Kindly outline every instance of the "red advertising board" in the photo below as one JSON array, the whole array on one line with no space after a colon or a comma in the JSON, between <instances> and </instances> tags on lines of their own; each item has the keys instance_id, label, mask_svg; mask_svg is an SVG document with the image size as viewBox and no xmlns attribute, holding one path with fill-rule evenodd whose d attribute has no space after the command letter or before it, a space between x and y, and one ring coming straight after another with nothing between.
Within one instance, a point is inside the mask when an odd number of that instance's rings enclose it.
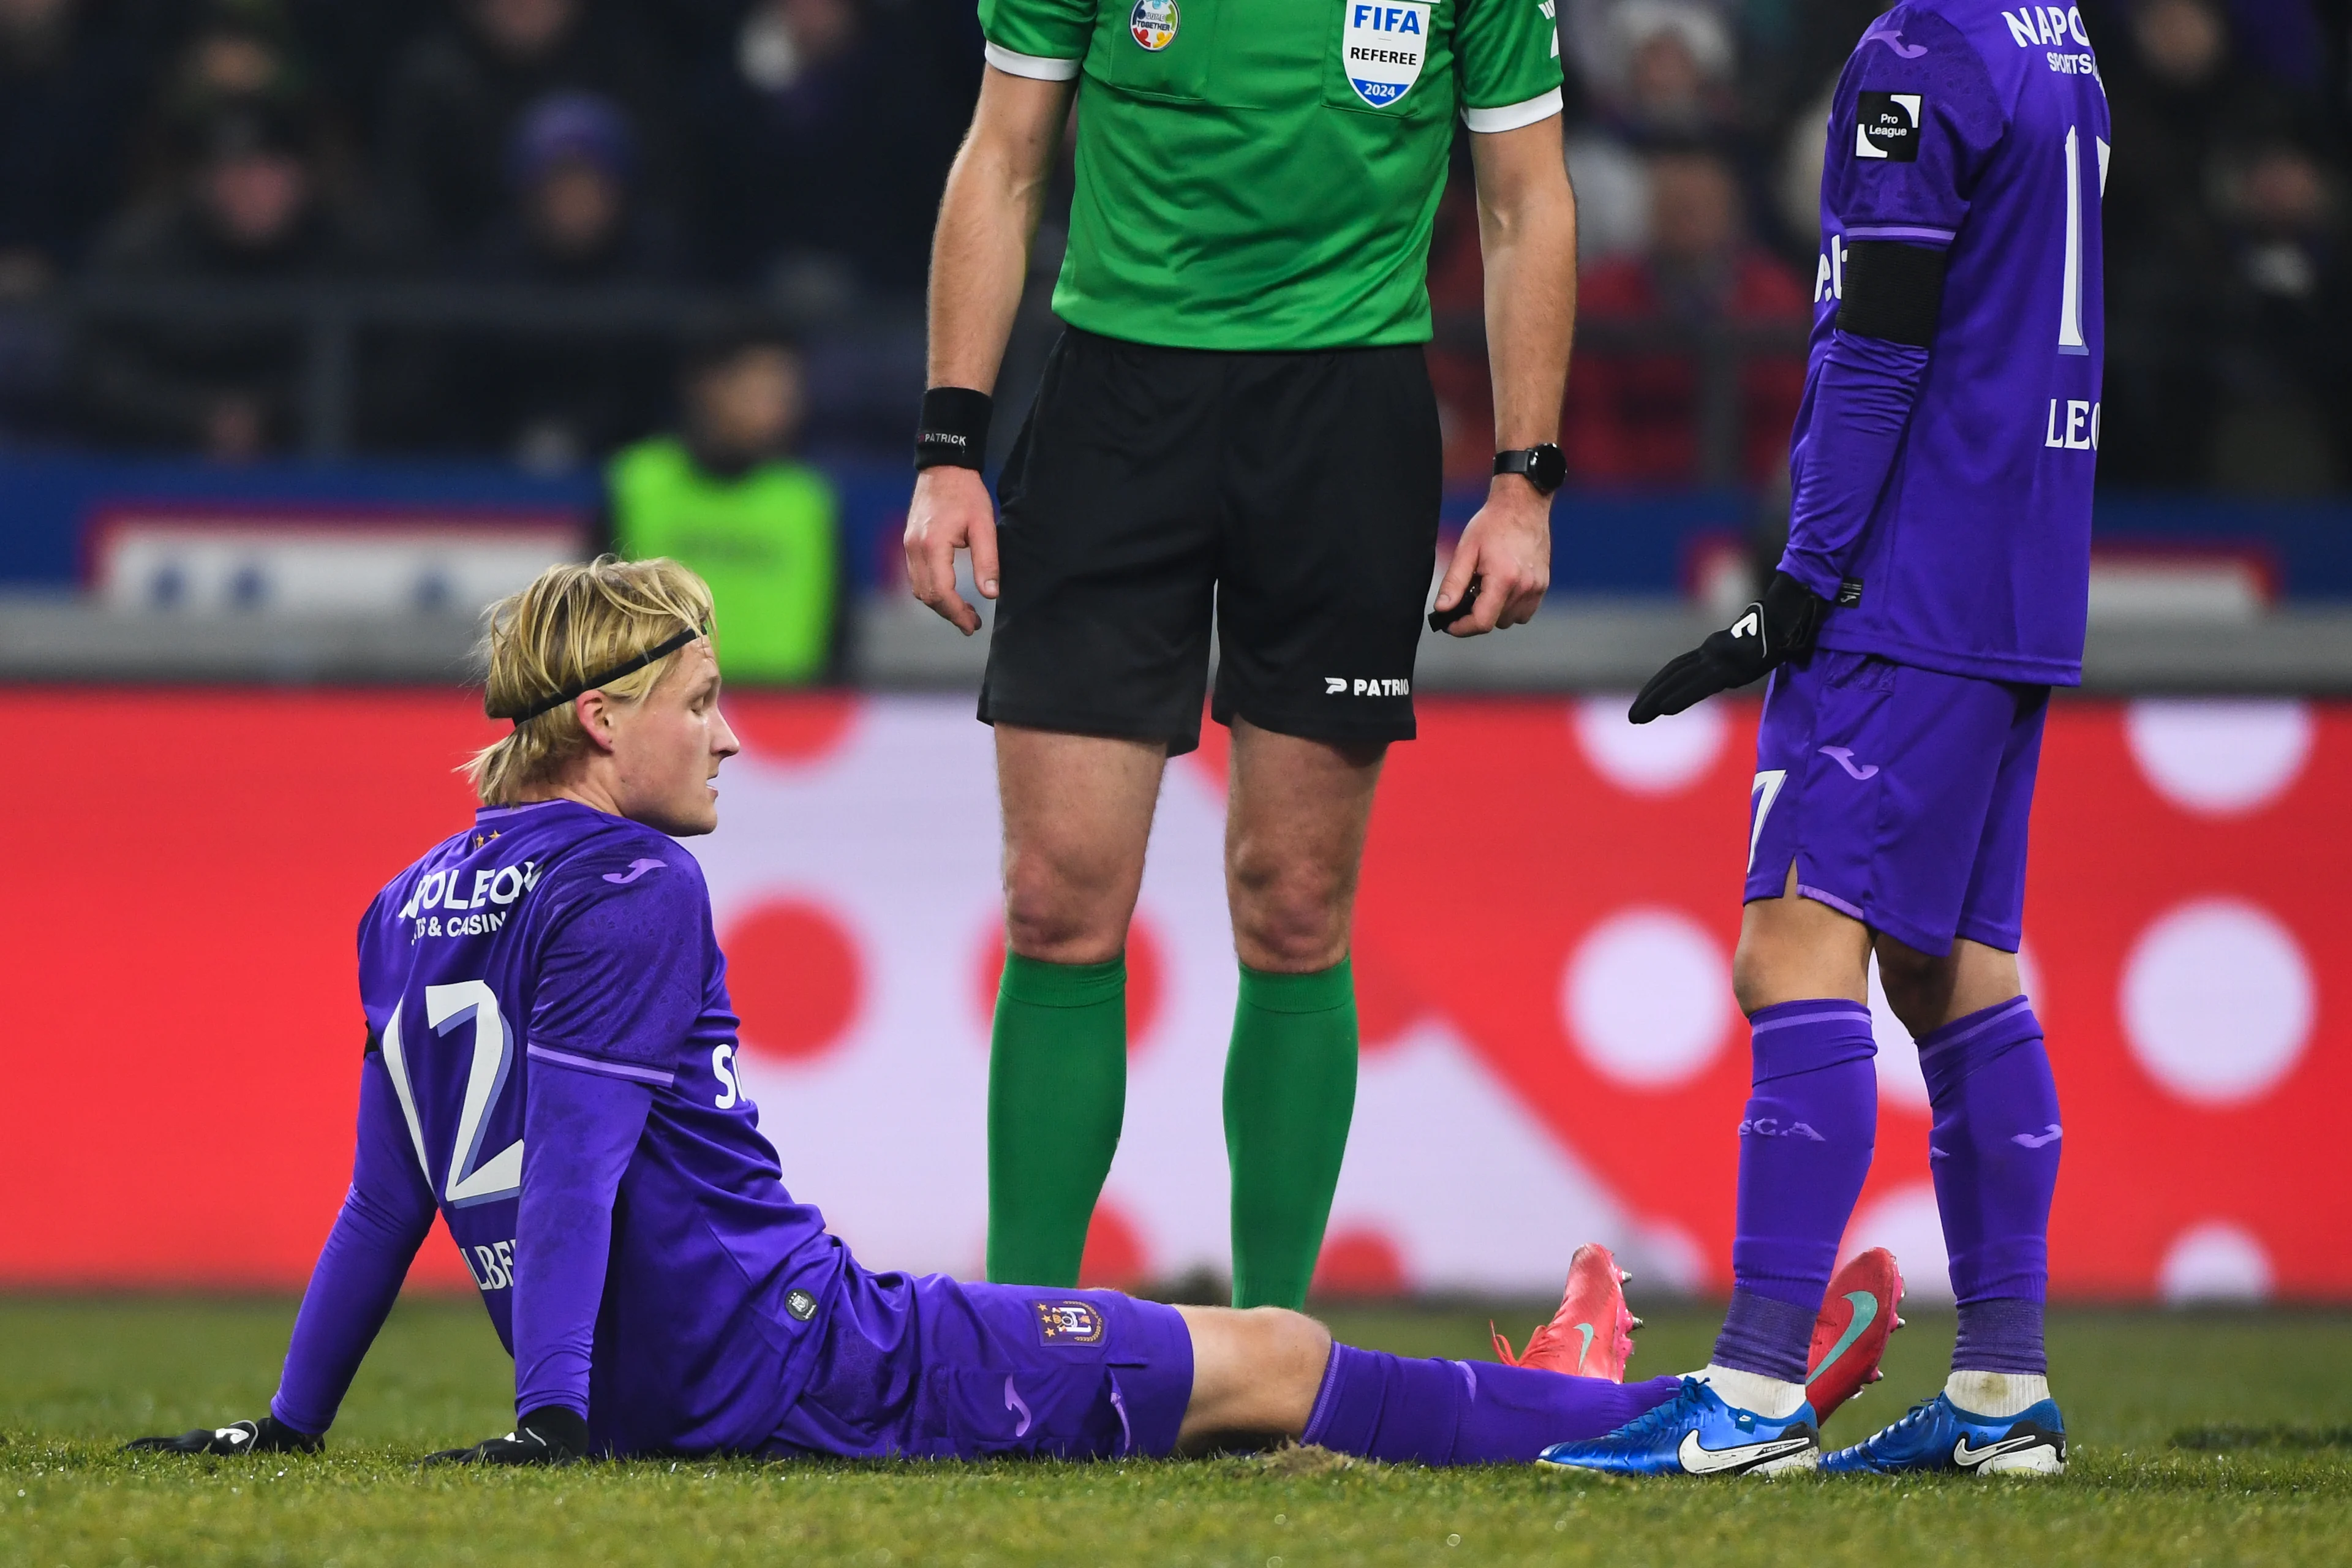
<instances>
[{"instance_id":1,"label":"red advertising board","mask_svg":"<svg viewBox=\"0 0 2352 1568\"><path fill-rule=\"evenodd\" d=\"M343 1187L362 1037L352 971L355 920L380 882L466 819L470 800L453 766L497 733L463 693L17 690L0 697L15 763L0 780L12 837L0 900L0 1286L289 1287L304 1279ZM1727 983L1746 838L1754 707L1727 703L1654 733L1629 731L1607 700L1425 700L1421 741L1396 750L1381 793L1357 927L1367 1085L1334 1226L1334 1260L1376 1284L1520 1288L1545 1279L1575 1235L1522 1257L1523 1222L1480 1229L1475 1209L1562 1194L1546 1226L1582 1225L1694 1289L1725 1287L1746 1048ZM2238 1295L2352 1300L2352 1185L2331 1122L2352 1092L2352 927L2340 907L2352 870L2352 704L2072 702L2053 710L2035 824L2025 956L2064 1100L2066 1152L2053 1232L2053 1289L2078 1297ZM872 1263L964 1268L976 1259L993 848L985 739L961 701L746 696L730 700L748 749L722 780L727 826L701 844L766 1118L795 1185L827 1206ZM1218 926L1214 825L1222 751L1212 743L1171 771L1141 918L1129 1131L1106 1205L1123 1241L1112 1275L1212 1263L1223 1225L1213 1089L1232 973ZM1933 1251L1924 1100L1903 1045L1883 1041L1879 1159L1850 1242ZM933 1156L919 1215L857 1152L893 1133ZM436 1242L428 1278L463 1289L462 1266Z\"/></svg>"}]
</instances>

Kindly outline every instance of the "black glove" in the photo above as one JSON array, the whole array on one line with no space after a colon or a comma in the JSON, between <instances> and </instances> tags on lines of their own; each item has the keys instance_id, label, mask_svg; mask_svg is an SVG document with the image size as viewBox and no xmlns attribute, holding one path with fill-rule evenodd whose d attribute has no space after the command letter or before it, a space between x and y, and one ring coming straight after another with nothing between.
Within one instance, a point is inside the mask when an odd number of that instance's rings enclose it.
<instances>
[{"instance_id":1,"label":"black glove","mask_svg":"<svg viewBox=\"0 0 2352 1568\"><path fill-rule=\"evenodd\" d=\"M526 1414L518 1420L516 1430L501 1437L488 1439L470 1447L444 1450L426 1456L424 1464L564 1465L584 1458L588 1450L588 1428L585 1417L563 1406L546 1406Z\"/></svg>"},{"instance_id":2,"label":"black glove","mask_svg":"<svg viewBox=\"0 0 2352 1568\"><path fill-rule=\"evenodd\" d=\"M1811 647L1827 603L1786 572L1776 572L1759 600L1750 603L1728 628L1709 636L1699 648L1675 658L1651 678L1633 700L1627 717L1637 725L1661 716L1679 713L1708 696L1748 684Z\"/></svg>"},{"instance_id":3,"label":"black glove","mask_svg":"<svg viewBox=\"0 0 2352 1568\"><path fill-rule=\"evenodd\" d=\"M177 1436L159 1436L143 1437L124 1445L125 1451L154 1451L178 1454L229 1456L252 1453L317 1452L323 1447L323 1436L300 1432L278 1421L274 1415L266 1415L258 1421L242 1420L223 1427L192 1430Z\"/></svg>"}]
</instances>

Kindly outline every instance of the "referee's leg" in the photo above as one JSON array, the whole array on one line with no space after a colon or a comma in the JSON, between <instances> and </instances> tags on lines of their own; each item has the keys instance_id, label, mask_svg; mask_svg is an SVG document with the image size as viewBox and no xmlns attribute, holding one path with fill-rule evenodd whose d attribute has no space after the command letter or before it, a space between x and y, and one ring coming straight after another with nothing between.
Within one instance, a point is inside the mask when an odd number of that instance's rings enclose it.
<instances>
[{"instance_id":1,"label":"referee's leg","mask_svg":"<svg viewBox=\"0 0 2352 1568\"><path fill-rule=\"evenodd\" d=\"M1003 482L1003 582L980 712L995 726L1004 843L1007 958L991 1039L989 1277L992 1282L1065 1287L1076 1283L1089 1222L1118 1140L1123 1117L1127 1057L1124 952L1165 758L1197 744L1210 637L1217 520L1205 437L1218 415L1214 358L1115 342L1073 331L1059 344Z\"/></svg>"},{"instance_id":2,"label":"referee's leg","mask_svg":"<svg viewBox=\"0 0 2352 1568\"><path fill-rule=\"evenodd\" d=\"M1224 1086L1224 1115L1233 1179L1232 1225L1235 1306L1302 1307L1311 1282L1353 1117L1359 1032L1349 942L1359 869L1385 742L1326 742L1281 733L1234 718L1225 871L1241 977Z\"/></svg>"},{"instance_id":3,"label":"referee's leg","mask_svg":"<svg viewBox=\"0 0 2352 1568\"><path fill-rule=\"evenodd\" d=\"M1007 950L993 1028L989 1097L990 1218L987 1270L991 1281L1067 1287L1077 1280L1088 1224L1117 1146L1124 1111L1126 1026L1124 947L1139 892L1167 742L1076 735L998 722L995 736L1003 818Z\"/></svg>"},{"instance_id":4,"label":"referee's leg","mask_svg":"<svg viewBox=\"0 0 2352 1568\"><path fill-rule=\"evenodd\" d=\"M1234 731L1227 853L1228 888L1242 973L1225 1083L1236 1306L1302 1306L1312 1279L1351 1125L1357 1074L1358 1024L1349 938L1359 869L1385 746L1414 733L1410 681L1433 563L1442 475L1435 409L1421 353L1418 348L1271 356L1241 368L1227 430L1227 492L1234 500L1220 580L1221 660L1214 709Z\"/></svg>"}]
</instances>

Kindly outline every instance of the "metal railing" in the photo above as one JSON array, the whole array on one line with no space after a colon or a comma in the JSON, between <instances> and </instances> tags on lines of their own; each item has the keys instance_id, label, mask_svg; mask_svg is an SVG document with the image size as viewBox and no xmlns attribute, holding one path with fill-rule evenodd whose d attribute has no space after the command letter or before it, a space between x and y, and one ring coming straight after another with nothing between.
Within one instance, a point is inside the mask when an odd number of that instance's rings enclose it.
<instances>
[{"instance_id":1,"label":"metal railing","mask_svg":"<svg viewBox=\"0 0 2352 1568\"><path fill-rule=\"evenodd\" d=\"M907 310L880 307L819 312L719 290L644 287L564 288L450 282L340 280L278 284L87 280L35 304L6 307L7 313L43 317L69 335L109 323L157 323L294 334L300 340L299 445L307 456L329 460L354 449L362 336L381 331L467 331L546 338L651 335L677 341L719 321L762 321L800 333L903 328ZM1748 360L1803 353L1806 324L1801 320L1769 323L1587 321L1578 328L1580 355L1683 355L1695 362L1698 389L1696 416L1700 472L1689 477L1708 483L1738 482L1742 445L1742 371ZM1441 316L1435 327L1439 347L1484 356L1484 318L1468 312ZM1006 387L1005 395L1025 397L1027 388Z\"/></svg>"},{"instance_id":2,"label":"metal railing","mask_svg":"<svg viewBox=\"0 0 2352 1568\"><path fill-rule=\"evenodd\" d=\"M317 281L278 284L88 280L77 283L48 299L14 310L52 319L69 334L111 323L158 323L299 335L301 368L298 414L301 450L314 459L343 457L353 451L362 335L378 331L467 331L547 338L647 335L677 341L720 323L757 321L800 333L819 323L807 312L741 294L685 288L624 286L583 288L449 282ZM850 329L867 318L835 315L822 324ZM899 318L876 312L875 324L895 323Z\"/></svg>"},{"instance_id":3,"label":"metal railing","mask_svg":"<svg viewBox=\"0 0 2352 1568\"><path fill-rule=\"evenodd\" d=\"M1589 318L1578 321L1574 356L1686 357L1694 362L1698 389L1696 413L1697 471L1686 478L1709 485L1729 486L1744 482L1744 394L1741 374L1748 360L1801 357L1806 353L1809 324L1802 317L1785 321L1687 321L1664 319L1640 321ZM1472 312L1438 317L1435 342L1444 348L1484 353L1486 343L1483 316Z\"/></svg>"}]
</instances>

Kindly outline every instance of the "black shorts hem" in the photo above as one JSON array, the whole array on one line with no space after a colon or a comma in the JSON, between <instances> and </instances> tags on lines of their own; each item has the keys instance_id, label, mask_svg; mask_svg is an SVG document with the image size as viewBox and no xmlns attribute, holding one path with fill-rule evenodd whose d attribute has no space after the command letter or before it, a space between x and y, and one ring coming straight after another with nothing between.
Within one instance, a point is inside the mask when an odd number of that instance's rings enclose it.
<instances>
[{"instance_id":1,"label":"black shorts hem","mask_svg":"<svg viewBox=\"0 0 2352 1568\"><path fill-rule=\"evenodd\" d=\"M1345 721L1317 714L1298 714L1264 709L1254 703L1213 702L1211 715L1215 721L1230 729L1236 716L1258 728L1294 738L1333 743L1384 744L1417 739L1417 717L1408 714L1400 720Z\"/></svg>"},{"instance_id":2,"label":"black shorts hem","mask_svg":"<svg viewBox=\"0 0 2352 1568\"><path fill-rule=\"evenodd\" d=\"M1200 728L1197 718L1189 725L1162 723L1157 725L1128 716L1113 716L993 702L983 692L976 714L981 722L993 726L1001 722L1046 731L1099 738L1166 742L1171 758L1196 750L1200 743Z\"/></svg>"}]
</instances>

